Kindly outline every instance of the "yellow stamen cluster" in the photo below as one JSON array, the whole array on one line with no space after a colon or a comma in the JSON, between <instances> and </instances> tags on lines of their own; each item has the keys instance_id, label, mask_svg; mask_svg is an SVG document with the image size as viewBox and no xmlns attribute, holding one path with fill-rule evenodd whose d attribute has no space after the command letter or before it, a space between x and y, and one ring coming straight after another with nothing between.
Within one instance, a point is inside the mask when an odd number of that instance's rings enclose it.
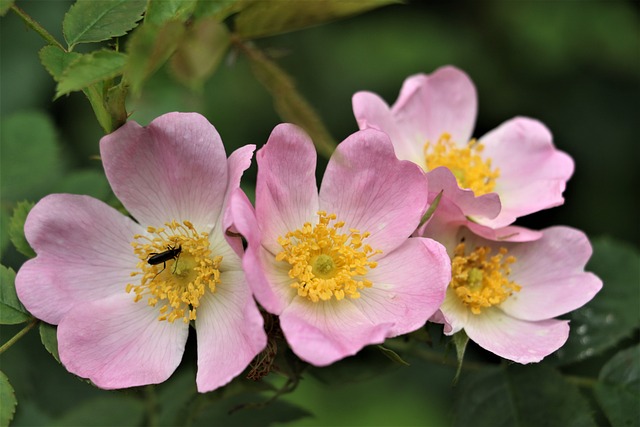
<instances>
[{"instance_id":1,"label":"yellow stamen cluster","mask_svg":"<svg viewBox=\"0 0 640 427\"><path fill-rule=\"evenodd\" d=\"M441 166L447 167L454 174L460 187L473 190L476 196L486 194L492 192L495 187L495 181L499 177L500 173L499 169L491 169L491 159L483 160L481 154L484 148L484 146L474 139L468 142L466 146L462 148L457 147L455 142L451 140L451 135L447 133L443 133L435 145L429 142L424 145L424 153L426 165L426 170L432 170Z\"/></svg>"},{"instance_id":2,"label":"yellow stamen cluster","mask_svg":"<svg viewBox=\"0 0 640 427\"><path fill-rule=\"evenodd\" d=\"M510 267L517 259L513 256L507 256L507 248L500 248L499 253L490 257L491 248L486 246L478 247L468 255L465 255L465 243L460 243L455 249L452 261L452 280L450 286L463 303L468 306L473 314L480 314L482 309L500 304L515 292L520 291L521 286L514 282L509 280Z\"/></svg>"},{"instance_id":3,"label":"yellow stamen cluster","mask_svg":"<svg viewBox=\"0 0 640 427\"><path fill-rule=\"evenodd\" d=\"M138 284L128 283L126 291L135 293L134 301L138 302L146 297L149 305L154 307L161 303L159 320L171 322L181 318L186 323L196 319L196 311L205 292L215 292L216 285L220 283L220 274L219 267L222 260L220 255L213 258L207 233L197 231L191 222L187 221L180 223L174 220L161 228L147 227L148 235L135 235L132 244L135 253L139 259L137 266L138 270L131 273L131 277L141 277ZM163 253L171 248L180 250L176 257L155 265L149 264L149 257Z\"/></svg>"},{"instance_id":4,"label":"yellow stamen cluster","mask_svg":"<svg viewBox=\"0 0 640 427\"><path fill-rule=\"evenodd\" d=\"M371 287L372 283L364 278L368 270L377 267L377 262L368 260L372 256L383 252L375 250L363 242L371 233L349 228L349 234L340 233L340 229L346 224L341 221L329 223L336 220L336 215L319 210L318 224L305 223L303 227L278 238L278 242L284 249L276 255L276 261L287 261L291 267L288 274L294 281L290 286L296 288L299 296L306 297L312 302L327 301L333 297L337 300L341 300L347 296L354 299L360 297L360 290Z\"/></svg>"}]
</instances>

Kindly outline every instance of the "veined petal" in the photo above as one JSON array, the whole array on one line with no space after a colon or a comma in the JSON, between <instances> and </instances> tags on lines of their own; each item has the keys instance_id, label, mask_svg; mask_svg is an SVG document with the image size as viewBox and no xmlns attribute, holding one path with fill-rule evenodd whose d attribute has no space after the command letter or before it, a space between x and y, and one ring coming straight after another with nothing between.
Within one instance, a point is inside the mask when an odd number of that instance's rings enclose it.
<instances>
[{"instance_id":1,"label":"veined petal","mask_svg":"<svg viewBox=\"0 0 640 427\"><path fill-rule=\"evenodd\" d=\"M500 195L502 210L499 216L489 221L478 217L478 222L493 228L499 228L510 224L518 217L562 204L564 200L562 194L565 189L566 183L573 173L574 163L570 156L554 147L551 134L547 128L539 121L522 117L518 117L504 123L479 140L485 146L483 156L491 159L492 165L500 170L500 176L496 181L495 191Z\"/></svg>"},{"instance_id":2,"label":"veined petal","mask_svg":"<svg viewBox=\"0 0 640 427\"><path fill-rule=\"evenodd\" d=\"M405 241L415 230L427 206L427 180L422 170L413 163L397 159L387 135L379 131L370 129L356 132L339 145L327 166L320 191L320 209L337 214L337 219L346 223L345 229L354 228L362 232L368 231L372 234L365 242L375 249L380 249L385 253L393 250Z\"/></svg>"},{"instance_id":3,"label":"veined petal","mask_svg":"<svg viewBox=\"0 0 640 427\"><path fill-rule=\"evenodd\" d=\"M242 261L247 280L251 289L259 303L270 313L279 314L290 301L295 293L287 284L281 286L281 282L275 274L266 275L266 271L275 271L275 255L267 251L261 244L262 238L255 214L250 202L246 196L241 190L237 190L231 197L230 209L233 226L247 241L248 245L243 257ZM282 271L288 281L287 270ZM275 284L267 279L268 275L271 280L275 280Z\"/></svg>"},{"instance_id":4,"label":"veined petal","mask_svg":"<svg viewBox=\"0 0 640 427\"><path fill-rule=\"evenodd\" d=\"M519 319L536 321L555 317L576 309L590 301L602 287L602 281L596 276L583 270L592 252L591 247L585 234L578 230L567 227L553 227L543 230L543 238L533 243L512 246L509 253L515 256L518 260L512 267L512 279L523 287L501 304L500 308L510 315Z\"/></svg>"},{"instance_id":5,"label":"veined petal","mask_svg":"<svg viewBox=\"0 0 640 427\"><path fill-rule=\"evenodd\" d=\"M130 213L144 226L162 226L165 222L190 220L198 230L209 231L217 221L221 211L228 183L226 154L218 132L204 117L196 113L169 113L155 119L146 128L130 121L114 132L102 138L100 142L101 154L106 174L114 192Z\"/></svg>"},{"instance_id":6,"label":"veined petal","mask_svg":"<svg viewBox=\"0 0 640 427\"><path fill-rule=\"evenodd\" d=\"M352 99L353 110L360 130L371 129L379 130L387 133L394 147L395 153L400 160L408 160L420 165L424 164L423 146L416 141L423 141L424 137L417 135L405 135L403 129L399 127L387 103L375 93L361 91L355 94Z\"/></svg>"},{"instance_id":7,"label":"veined petal","mask_svg":"<svg viewBox=\"0 0 640 427\"><path fill-rule=\"evenodd\" d=\"M397 249L379 260L377 267L367 273L367 279L373 282L373 287L361 290L361 297L350 302L358 307L372 323L393 323L387 334L387 338L414 331L424 325L440 306L444 299L446 288L451 279L450 259L443 246L433 240L424 238L410 238Z\"/></svg>"},{"instance_id":8,"label":"veined petal","mask_svg":"<svg viewBox=\"0 0 640 427\"><path fill-rule=\"evenodd\" d=\"M289 231L302 227L305 222L317 219L318 197L315 175L316 163L316 153L312 141L304 131L295 125L281 124L274 128L266 145L257 152L258 172L256 191L256 206L255 210L261 232L262 244L272 252L277 253L280 249L277 241L278 237L283 236Z\"/></svg>"},{"instance_id":9,"label":"veined petal","mask_svg":"<svg viewBox=\"0 0 640 427\"><path fill-rule=\"evenodd\" d=\"M463 216L471 216L489 219L497 217L501 210L501 202L498 193L489 193L476 197L472 190L464 189L460 188L453 173L447 167L438 167L428 172L427 175L429 183L429 193L436 194L443 192L443 197L447 198L459 207Z\"/></svg>"},{"instance_id":10,"label":"veined petal","mask_svg":"<svg viewBox=\"0 0 640 427\"><path fill-rule=\"evenodd\" d=\"M78 305L63 317L58 327L58 346L61 362L71 372L79 376L89 379L99 387L105 389L113 389L160 383L169 378L181 361L188 334L188 325L180 321L172 323L158 320L159 309L150 307L143 302L135 303L129 294L123 293L108 298Z\"/></svg>"},{"instance_id":11,"label":"veined petal","mask_svg":"<svg viewBox=\"0 0 640 427\"><path fill-rule=\"evenodd\" d=\"M569 321L552 319L535 322L519 320L509 316L498 309L493 308L484 310L478 315L469 315L464 329L470 339L483 348L507 359L523 364L538 362L561 347L566 342L569 332Z\"/></svg>"},{"instance_id":12,"label":"veined petal","mask_svg":"<svg viewBox=\"0 0 640 427\"><path fill-rule=\"evenodd\" d=\"M280 316L280 325L287 340L295 354L303 360L316 366L325 366L343 358L355 354L366 345L382 343L393 326L393 322L385 323L372 323L357 306L347 299L340 301L332 300L314 304L305 298L295 298Z\"/></svg>"},{"instance_id":13,"label":"veined petal","mask_svg":"<svg viewBox=\"0 0 640 427\"><path fill-rule=\"evenodd\" d=\"M430 75L419 74L410 77L405 80L398 99L391 109L397 120L398 125L408 133L411 129L415 135L424 137L416 142L421 148L428 140L434 142L445 132L451 135L453 141L464 144L470 139L475 123L477 111L477 96L475 88L470 78L458 68L450 66L446 66L438 69Z\"/></svg>"},{"instance_id":14,"label":"veined petal","mask_svg":"<svg viewBox=\"0 0 640 427\"><path fill-rule=\"evenodd\" d=\"M251 361L266 345L267 339L263 327L263 319L253 299L244 275L241 271L221 273L221 283L217 286L215 294L208 293L201 301L196 321L198 344L198 370L196 382L200 392L211 391L228 383L245 369Z\"/></svg>"},{"instance_id":15,"label":"veined petal","mask_svg":"<svg viewBox=\"0 0 640 427\"><path fill-rule=\"evenodd\" d=\"M447 335L451 335L456 333L465 328L469 317L471 315L468 309L456 295L454 290L450 287L446 290L446 296L443 303L440 308L440 313L435 314L431 321L444 324L444 333Z\"/></svg>"},{"instance_id":16,"label":"veined petal","mask_svg":"<svg viewBox=\"0 0 640 427\"><path fill-rule=\"evenodd\" d=\"M51 324L58 324L64 315L86 301L93 301L118 293L124 293L127 283L131 280L130 273L135 270L138 260L131 246L132 236L143 231L139 225L99 200L86 196L63 194L54 194L44 198L33 207L25 223L25 236L39 256L26 262L16 274L16 289L20 300L33 315Z\"/></svg>"},{"instance_id":17,"label":"veined petal","mask_svg":"<svg viewBox=\"0 0 640 427\"><path fill-rule=\"evenodd\" d=\"M223 210L224 214L219 217L219 224L217 226L223 235L239 257L243 252L242 241L240 237L231 235L226 231L233 225L229 207L231 195L240 188L240 182L244 171L250 167L253 154L255 150L255 145L247 145L237 149L229 156L228 161L229 180L225 197Z\"/></svg>"}]
</instances>

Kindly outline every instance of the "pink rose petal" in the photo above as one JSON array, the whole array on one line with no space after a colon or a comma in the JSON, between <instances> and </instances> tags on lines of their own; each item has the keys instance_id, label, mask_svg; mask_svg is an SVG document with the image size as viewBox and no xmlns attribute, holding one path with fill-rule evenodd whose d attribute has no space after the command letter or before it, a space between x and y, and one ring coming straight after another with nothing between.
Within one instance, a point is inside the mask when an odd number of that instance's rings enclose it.
<instances>
[{"instance_id":1,"label":"pink rose petal","mask_svg":"<svg viewBox=\"0 0 640 427\"><path fill-rule=\"evenodd\" d=\"M534 322L524 321L513 318L497 309L486 309L479 315L469 315L465 327L465 331L471 340L475 342L483 348L507 359L523 364L538 362L561 347L566 342L569 332L568 321L551 319Z\"/></svg>"},{"instance_id":2,"label":"pink rose petal","mask_svg":"<svg viewBox=\"0 0 640 427\"><path fill-rule=\"evenodd\" d=\"M226 165L227 161L225 151L216 129L202 116L196 113L168 113L152 121L147 127L142 127L131 120L116 131L102 138L100 143L101 153L107 177L116 195L127 209L142 225L159 227L167 222L189 220L201 231L212 229L220 215L227 186L228 178Z\"/></svg>"},{"instance_id":3,"label":"pink rose petal","mask_svg":"<svg viewBox=\"0 0 640 427\"><path fill-rule=\"evenodd\" d=\"M366 275L375 285L361 291L361 297L352 301L373 323L389 323L393 325L387 333L387 338L414 331L424 325L426 319L432 316L439 307L444 299L446 288L451 279L450 261L444 247L431 239L411 238L393 252L380 259L378 266Z\"/></svg>"},{"instance_id":4,"label":"pink rose petal","mask_svg":"<svg viewBox=\"0 0 640 427\"><path fill-rule=\"evenodd\" d=\"M80 304L63 317L58 328L58 348L61 361L69 371L79 376L89 379L99 387L105 389L123 388L163 382L172 374L181 361L188 333L188 324L178 321L172 323L158 321L159 311L143 302L135 303L131 294L122 293L102 300Z\"/></svg>"},{"instance_id":5,"label":"pink rose petal","mask_svg":"<svg viewBox=\"0 0 640 427\"><path fill-rule=\"evenodd\" d=\"M214 294L209 293L202 299L197 315L196 324L198 344L198 369L196 381L200 392L208 392L226 384L243 371L257 354L265 347L267 339L263 327L263 319L249 291L244 274L239 271L221 273L221 281Z\"/></svg>"},{"instance_id":6,"label":"pink rose petal","mask_svg":"<svg viewBox=\"0 0 640 427\"><path fill-rule=\"evenodd\" d=\"M422 171L413 163L396 159L390 140L384 133L372 129L355 133L340 144L327 166L320 191L320 209L337 214L337 220L346 222L345 229L354 228L362 232L368 231L372 235L364 241L384 253L391 251L406 240L416 228L427 207L427 180Z\"/></svg>"},{"instance_id":7,"label":"pink rose petal","mask_svg":"<svg viewBox=\"0 0 640 427\"><path fill-rule=\"evenodd\" d=\"M125 290L126 286L131 280L130 273L135 270L138 259L131 246L134 234L143 232L140 226L104 203L90 197L66 194L55 194L43 198L31 211L25 224L25 236L38 255L24 264L18 272L16 278L16 290L21 301L33 315L51 324L58 324L63 316L83 302L97 300Z\"/></svg>"},{"instance_id":8,"label":"pink rose petal","mask_svg":"<svg viewBox=\"0 0 640 427\"><path fill-rule=\"evenodd\" d=\"M317 188L315 179L316 153L312 141L299 127L289 124L281 124L274 128L266 145L258 151L257 157L258 167L258 176L256 190L256 215L260 220L260 227L264 246L273 252L280 251L277 241L278 237L303 226L305 222L317 219L318 203Z\"/></svg>"}]
</instances>

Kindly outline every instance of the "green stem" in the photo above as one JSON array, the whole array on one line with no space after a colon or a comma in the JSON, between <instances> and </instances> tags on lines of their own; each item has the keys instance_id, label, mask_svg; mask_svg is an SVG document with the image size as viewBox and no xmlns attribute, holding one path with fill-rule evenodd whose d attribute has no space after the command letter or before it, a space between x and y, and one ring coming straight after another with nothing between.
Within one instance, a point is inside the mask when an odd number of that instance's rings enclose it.
<instances>
[{"instance_id":1,"label":"green stem","mask_svg":"<svg viewBox=\"0 0 640 427\"><path fill-rule=\"evenodd\" d=\"M158 426L157 411L157 399L154 385L149 385L144 388L145 400L146 405L147 413L148 426L153 427Z\"/></svg>"},{"instance_id":2,"label":"green stem","mask_svg":"<svg viewBox=\"0 0 640 427\"><path fill-rule=\"evenodd\" d=\"M35 31L48 43L59 48L64 51L67 51L62 44L61 44L45 29L36 21L32 18L25 12L14 4L11 8L27 25Z\"/></svg>"},{"instance_id":3,"label":"green stem","mask_svg":"<svg viewBox=\"0 0 640 427\"><path fill-rule=\"evenodd\" d=\"M0 354L4 353L8 349L20 339L34 327L39 323L39 320L34 318L30 322L30 323L21 330L9 340L4 344L0 348Z\"/></svg>"}]
</instances>

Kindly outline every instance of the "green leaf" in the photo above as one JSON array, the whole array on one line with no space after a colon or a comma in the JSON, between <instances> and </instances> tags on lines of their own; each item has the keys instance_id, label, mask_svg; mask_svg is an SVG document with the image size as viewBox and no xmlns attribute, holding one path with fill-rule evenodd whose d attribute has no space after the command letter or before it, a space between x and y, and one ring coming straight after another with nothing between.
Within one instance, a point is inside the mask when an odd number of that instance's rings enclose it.
<instances>
[{"instance_id":1,"label":"green leaf","mask_svg":"<svg viewBox=\"0 0 640 427\"><path fill-rule=\"evenodd\" d=\"M378 7L401 2L396 0L310 0L284 1L258 1L253 3L240 12L236 18L236 31L240 37L248 39L269 36L317 25L370 10Z\"/></svg>"},{"instance_id":2,"label":"green leaf","mask_svg":"<svg viewBox=\"0 0 640 427\"><path fill-rule=\"evenodd\" d=\"M604 288L586 305L566 316L571 320L571 332L567 342L556 354L558 364L566 364L586 359L616 345L622 339L630 335L640 324L640 311L637 304L640 299L640 269L640 253L628 244L608 238L601 238L592 240L594 253L586 268L602 278Z\"/></svg>"},{"instance_id":3,"label":"green leaf","mask_svg":"<svg viewBox=\"0 0 640 427\"><path fill-rule=\"evenodd\" d=\"M0 324L4 324L6 325L22 323L28 321L31 317L27 311L18 299L15 287L15 279L16 273L10 268L0 265Z\"/></svg>"},{"instance_id":4,"label":"green leaf","mask_svg":"<svg viewBox=\"0 0 640 427\"><path fill-rule=\"evenodd\" d=\"M565 381L561 374L555 370L544 365L512 366L485 370L463 379L457 393L454 410L454 426L492 426L529 426L533 427L544 426L596 426L590 414L590 409L587 402L577 387Z\"/></svg>"},{"instance_id":5,"label":"green leaf","mask_svg":"<svg viewBox=\"0 0 640 427\"><path fill-rule=\"evenodd\" d=\"M640 426L640 344L636 346L619 352L604 365L599 375L599 381L595 387L595 395L610 422L614 426Z\"/></svg>"},{"instance_id":6,"label":"green leaf","mask_svg":"<svg viewBox=\"0 0 640 427\"><path fill-rule=\"evenodd\" d=\"M469 338L464 330L460 330L460 331L454 334L452 338L452 341L456 348L456 353L458 365L454 379L454 385L458 381L462 369L465 351L469 340ZM440 195L443 193L441 191Z\"/></svg>"},{"instance_id":7,"label":"green leaf","mask_svg":"<svg viewBox=\"0 0 640 427\"><path fill-rule=\"evenodd\" d=\"M0 191L3 201L14 201L26 199L36 200L48 193L52 184L59 178L62 160L60 156L56 144L56 133L52 122L47 115L37 112L26 112L15 114L3 119L0 125Z\"/></svg>"},{"instance_id":8,"label":"green leaf","mask_svg":"<svg viewBox=\"0 0 640 427\"><path fill-rule=\"evenodd\" d=\"M378 345L377 348L387 357L394 362L404 366L410 366L410 364L399 356L396 352L382 345Z\"/></svg>"},{"instance_id":9,"label":"green leaf","mask_svg":"<svg viewBox=\"0 0 640 427\"><path fill-rule=\"evenodd\" d=\"M78 0L65 15L63 23L63 32L70 51L78 43L100 42L115 37L124 35L135 27L141 18L146 6L146 0Z\"/></svg>"},{"instance_id":10,"label":"green leaf","mask_svg":"<svg viewBox=\"0 0 640 427\"><path fill-rule=\"evenodd\" d=\"M244 394L219 401L203 410L195 420L193 426L208 426L217 425L230 427L235 426L243 427L281 425L288 422L311 416L311 413L295 404L280 399L264 404L266 397L256 394Z\"/></svg>"},{"instance_id":11,"label":"green leaf","mask_svg":"<svg viewBox=\"0 0 640 427\"><path fill-rule=\"evenodd\" d=\"M151 24L154 25L159 26L173 20L181 22L185 22L191 15L199 2L196 0L149 0L145 14L145 19L144 24L147 25ZM206 2L209 3L220 3L220 0L213 2Z\"/></svg>"},{"instance_id":12,"label":"green leaf","mask_svg":"<svg viewBox=\"0 0 640 427\"><path fill-rule=\"evenodd\" d=\"M9 231L10 238L13 244L19 252L30 258L37 256L27 241L24 232L24 225L28 214L35 204L31 202L23 201L24 202L19 202L15 208L11 219Z\"/></svg>"},{"instance_id":13,"label":"green leaf","mask_svg":"<svg viewBox=\"0 0 640 427\"><path fill-rule=\"evenodd\" d=\"M68 65L61 77L57 87L56 98L74 91L81 90L99 82L116 77L122 73L127 60L127 55L118 52L107 50L100 50L81 56Z\"/></svg>"},{"instance_id":14,"label":"green leaf","mask_svg":"<svg viewBox=\"0 0 640 427\"><path fill-rule=\"evenodd\" d=\"M42 64L57 83L61 78L64 72L70 64L82 56L81 54L74 52L66 52L54 46L49 45L42 48L39 52L39 57Z\"/></svg>"},{"instance_id":15,"label":"green leaf","mask_svg":"<svg viewBox=\"0 0 640 427\"><path fill-rule=\"evenodd\" d=\"M0 0L0 16L4 16L11 7L14 4L15 0Z\"/></svg>"},{"instance_id":16,"label":"green leaf","mask_svg":"<svg viewBox=\"0 0 640 427\"><path fill-rule=\"evenodd\" d=\"M297 90L291 77L259 51L244 44L243 48L249 59L253 73L260 82L271 94L274 101L276 111L284 121L299 125L310 135L318 152L327 158L331 157L336 145L335 141L316 112Z\"/></svg>"},{"instance_id":17,"label":"green leaf","mask_svg":"<svg viewBox=\"0 0 640 427\"><path fill-rule=\"evenodd\" d=\"M142 402L136 399L126 396L112 395L111 396L95 398L88 400L82 402L56 420L53 426L82 426L86 427L99 426L118 426L127 425L131 426L140 425L144 417L144 406Z\"/></svg>"},{"instance_id":18,"label":"green leaf","mask_svg":"<svg viewBox=\"0 0 640 427\"><path fill-rule=\"evenodd\" d=\"M441 190L431 203L429 207L421 219L420 223L418 227L419 228L423 225L432 217L436 210L439 204L444 190Z\"/></svg>"},{"instance_id":19,"label":"green leaf","mask_svg":"<svg viewBox=\"0 0 640 427\"><path fill-rule=\"evenodd\" d=\"M48 324L44 322L40 322L39 330L41 341L45 348L55 359L59 363L61 363L58 351L57 331L57 327L53 325Z\"/></svg>"},{"instance_id":20,"label":"green leaf","mask_svg":"<svg viewBox=\"0 0 640 427\"><path fill-rule=\"evenodd\" d=\"M14 390L5 374L1 370L0 373L0 427L5 427L9 425L14 416L17 404Z\"/></svg>"},{"instance_id":21,"label":"green leaf","mask_svg":"<svg viewBox=\"0 0 640 427\"><path fill-rule=\"evenodd\" d=\"M128 59L125 69L125 75L126 79L130 85L133 94L138 94L145 81L164 64L175 51L184 36L185 28L181 22L175 21L169 21L160 26L152 25L146 23L130 36L127 46Z\"/></svg>"},{"instance_id":22,"label":"green leaf","mask_svg":"<svg viewBox=\"0 0 640 427\"><path fill-rule=\"evenodd\" d=\"M216 69L229 48L230 42L230 37L225 25L218 22L216 18L210 17L199 20L188 29L183 42L171 59L171 67L172 73L178 81L193 89L199 89L206 80Z\"/></svg>"}]
</instances>

